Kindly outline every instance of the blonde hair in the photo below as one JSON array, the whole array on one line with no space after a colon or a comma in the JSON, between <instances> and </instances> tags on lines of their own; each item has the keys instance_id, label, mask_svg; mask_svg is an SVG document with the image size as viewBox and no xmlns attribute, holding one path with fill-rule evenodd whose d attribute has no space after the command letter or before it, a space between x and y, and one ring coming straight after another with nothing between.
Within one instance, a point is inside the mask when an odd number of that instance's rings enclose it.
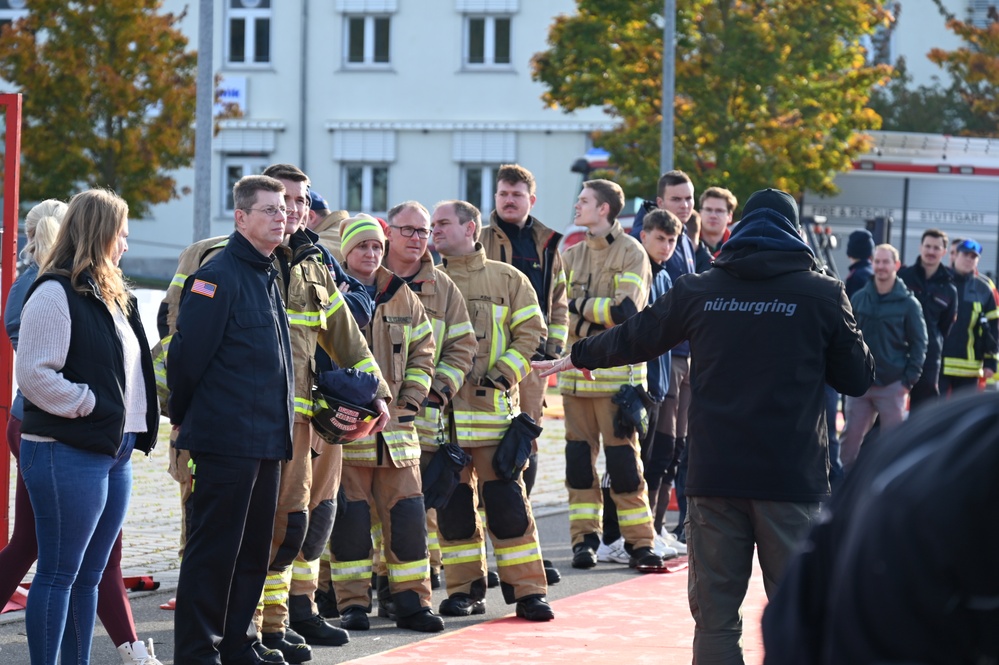
<instances>
[{"instance_id":1,"label":"blonde hair","mask_svg":"<svg viewBox=\"0 0 999 665\"><path fill-rule=\"evenodd\" d=\"M44 260L54 242L63 218L68 208L67 203L54 199L48 199L34 206L25 217L25 231L27 238L27 243L20 254L21 260L28 264L34 263L39 264Z\"/></svg>"},{"instance_id":2,"label":"blonde hair","mask_svg":"<svg viewBox=\"0 0 999 665\"><path fill-rule=\"evenodd\" d=\"M127 219L128 207L124 200L109 190L101 189L90 189L75 195L70 202L55 242L40 268L40 274L49 272L69 277L75 291L84 295L92 290L83 277L86 272L96 285L100 295L109 308L113 302L126 314L129 294L123 274L113 260L116 251L119 234Z\"/></svg>"}]
</instances>

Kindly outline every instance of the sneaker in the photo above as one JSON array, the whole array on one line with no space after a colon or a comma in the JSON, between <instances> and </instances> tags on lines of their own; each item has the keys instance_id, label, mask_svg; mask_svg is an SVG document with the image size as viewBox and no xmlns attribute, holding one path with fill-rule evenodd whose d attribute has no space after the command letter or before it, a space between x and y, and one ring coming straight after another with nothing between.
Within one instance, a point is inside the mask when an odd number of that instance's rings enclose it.
<instances>
[{"instance_id":1,"label":"sneaker","mask_svg":"<svg viewBox=\"0 0 999 665\"><path fill-rule=\"evenodd\" d=\"M654 539L653 552L664 560L672 559L678 557L678 550L667 543L669 542L660 535L656 534Z\"/></svg>"},{"instance_id":2,"label":"sneaker","mask_svg":"<svg viewBox=\"0 0 999 665\"><path fill-rule=\"evenodd\" d=\"M630 560L630 556L625 549L625 542L623 537L608 545L601 543L596 553L598 561L612 563L627 564Z\"/></svg>"},{"instance_id":3,"label":"sneaker","mask_svg":"<svg viewBox=\"0 0 999 665\"><path fill-rule=\"evenodd\" d=\"M687 555L687 545L679 540L676 536L665 527L663 527L661 536L662 538L668 546L677 551L678 555Z\"/></svg>"},{"instance_id":4,"label":"sneaker","mask_svg":"<svg viewBox=\"0 0 999 665\"><path fill-rule=\"evenodd\" d=\"M155 657L153 639L148 639L148 646L140 641L132 643L124 643L117 648L123 662L128 665L162 665L162 663Z\"/></svg>"}]
</instances>

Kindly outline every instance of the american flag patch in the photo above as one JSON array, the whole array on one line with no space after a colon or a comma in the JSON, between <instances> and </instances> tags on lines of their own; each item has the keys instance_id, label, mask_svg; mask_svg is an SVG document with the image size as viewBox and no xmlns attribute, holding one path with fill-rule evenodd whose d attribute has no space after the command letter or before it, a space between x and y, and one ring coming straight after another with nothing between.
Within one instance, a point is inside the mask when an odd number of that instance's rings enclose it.
<instances>
[{"instance_id":1,"label":"american flag patch","mask_svg":"<svg viewBox=\"0 0 999 665\"><path fill-rule=\"evenodd\" d=\"M195 279L191 289L191 292L211 298L213 298L217 289L217 285L200 279Z\"/></svg>"}]
</instances>

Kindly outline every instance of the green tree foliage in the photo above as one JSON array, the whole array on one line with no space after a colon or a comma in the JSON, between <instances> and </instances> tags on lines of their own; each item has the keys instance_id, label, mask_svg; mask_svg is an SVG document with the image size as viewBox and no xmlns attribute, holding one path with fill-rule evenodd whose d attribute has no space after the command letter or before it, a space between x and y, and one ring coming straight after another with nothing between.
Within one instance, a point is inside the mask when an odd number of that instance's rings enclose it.
<instances>
[{"instance_id":1,"label":"green tree foliage","mask_svg":"<svg viewBox=\"0 0 999 665\"><path fill-rule=\"evenodd\" d=\"M868 66L860 39L893 20L881 2L868 0L679 0L676 31L675 164L689 173L701 189L717 183L733 190L743 201L755 189L773 185L797 194L806 189L831 194L835 173L849 167L852 156L867 149L870 140L861 132L879 127L879 118L867 105L871 87L887 79L890 66ZM598 135L594 142L608 150L620 169L618 180L630 194L651 196L659 174L662 62L662 0L577 0L578 13L557 18L549 32L549 49L534 56L533 77L547 86L543 102L567 111L598 105L622 122L620 129Z\"/></svg>"},{"instance_id":2,"label":"green tree foliage","mask_svg":"<svg viewBox=\"0 0 999 665\"><path fill-rule=\"evenodd\" d=\"M46 198L67 199L85 187L108 187L127 200L133 217L145 216L150 205L178 197L175 181L166 171L190 165L193 158L196 54L186 50L187 40L175 26L184 16L160 13L160 0L97 0L74 2L59 0L31 0L27 17L3 28L0 38L0 76L23 93L21 200L28 202Z\"/></svg>"},{"instance_id":3,"label":"green tree foliage","mask_svg":"<svg viewBox=\"0 0 999 665\"><path fill-rule=\"evenodd\" d=\"M950 14L939 0L933 0L941 12L947 19L947 27L964 41L965 45L953 51L934 48L928 54L929 59L942 67L951 77L954 83L954 90L970 109L970 113L962 133L977 136L995 135L999 127L999 16L995 7L991 7L988 14L988 24L984 27L977 27L969 21L963 21Z\"/></svg>"}]
</instances>

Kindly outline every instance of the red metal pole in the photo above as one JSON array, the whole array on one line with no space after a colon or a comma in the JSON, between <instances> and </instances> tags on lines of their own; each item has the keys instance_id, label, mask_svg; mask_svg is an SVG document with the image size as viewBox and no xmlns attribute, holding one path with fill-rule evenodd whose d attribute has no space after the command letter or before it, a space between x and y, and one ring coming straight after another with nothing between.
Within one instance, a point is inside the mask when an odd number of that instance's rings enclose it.
<instances>
[{"instance_id":1,"label":"red metal pole","mask_svg":"<svg viewBox=\"0 0 999 665\"><path fill-rule=\"evenodd\" d=\"M0 291L3 297L2 301L5 307L9 290L16 276L19 194L19 180L22 98L21 94L0 94L0 108L4 111L6 119L3 188L3 225L0 240ZM1 436L3 443L0 447L0 524L0 547L8 544L10 525L10 488L11 458L5 436ZM13 388L13 349L9 343L0 343L0 423L6 424L9 417Z\"/></svg>"}]
</instances>

